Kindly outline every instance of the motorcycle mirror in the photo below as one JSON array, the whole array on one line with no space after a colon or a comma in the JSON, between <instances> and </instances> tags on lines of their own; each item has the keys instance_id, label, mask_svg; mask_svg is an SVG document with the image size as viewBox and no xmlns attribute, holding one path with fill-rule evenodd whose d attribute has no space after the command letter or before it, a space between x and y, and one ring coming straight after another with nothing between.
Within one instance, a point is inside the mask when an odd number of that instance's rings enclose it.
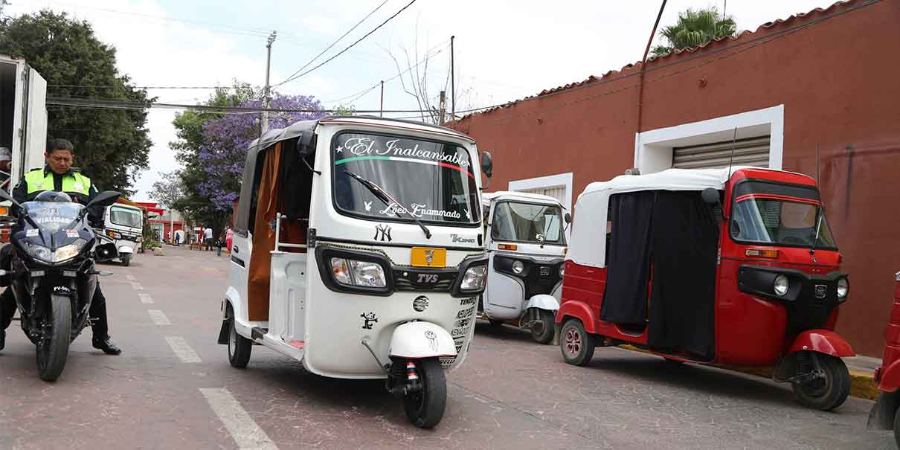
<instances>
[{"instance_id":1,"label":"motorcycle mirror","mask_svg":"<svg viewBox=\"0 0 900 450\"><path fill-rule=\"evenodd\" d=\"M482 171L489 179L492 175L492 156L490 152L484 151L481 155L481 165Z\"/></svg>"},{"instance_id":2,"label":"motorcycle mirror","mask_svg":"<svg viewBox=\"0 0 900 450\"><path fill-rule=\"evenodd\" d=\"M19 208L21 208L21 204L14 199L5 189L0 189L0 199L7 201L9 201L14 205Z\"/></svg>"},{"instance_id":3,"label":"motorcycle mirror","mask_svg":"<svg viewBox=\"0 0 900 450\"><path fill-rule=\"evenodd\" d=\"M120 198L122 194L118 192L114 191L103 191L96 196L86 207L87 208L98 205L104 206L109 206L113 204Z\"/></svg>"},{"instance_id":4,"label":"motorcycle mirror","mask_svg":"<svg viewBox=\"0 0 900 450\"><path fill-rule=\"evenodd\" d=\"M711 205L717 205L719 202L719 194L717 189L711 188L705 188L701 193L701 197L704 202Z\"/></svg>"}]
</instances>

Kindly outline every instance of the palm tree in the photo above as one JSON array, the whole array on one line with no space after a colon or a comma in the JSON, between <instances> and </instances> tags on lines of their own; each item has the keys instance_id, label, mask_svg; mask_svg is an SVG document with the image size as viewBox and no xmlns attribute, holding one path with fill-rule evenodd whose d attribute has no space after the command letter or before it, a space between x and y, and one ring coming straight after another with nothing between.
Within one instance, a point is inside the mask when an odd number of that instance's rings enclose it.
<instances>
[{"instance_id":1,"label":"palm tree","mask_svg":"<svg viewBox=\"0 0 900 450\"><path fill-rule=\"evenodd\" d=\"M732 17L719 15L716 7L696 10L692 9L679 13L677 25L667 26L659 33L668 43L668 45L658 45L652 49L653 56L663 56L675 49L679 50L703 45L711 40L726 37L733 37L736 33L736 24Z\"/></svg>"}]
</instances>

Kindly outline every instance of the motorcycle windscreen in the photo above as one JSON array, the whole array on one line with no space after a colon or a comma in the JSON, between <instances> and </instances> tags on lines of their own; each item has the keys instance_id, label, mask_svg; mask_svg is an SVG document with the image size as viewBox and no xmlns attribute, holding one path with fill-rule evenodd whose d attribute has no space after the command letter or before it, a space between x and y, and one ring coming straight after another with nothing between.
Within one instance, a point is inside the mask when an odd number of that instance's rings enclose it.
<instances>
[{"instance_id":1,"label":"motorcycle windscreen","mask_svg":"<svg viewBox=\"0 0 900 450\"><path fill-rule=\"evenodd\" d=\"M648 346L656 350L688 352L705 360L711 360L714 355L714 320L718 235L717 219L711 207L702 201L700 192L690 191L684 192L658 191L652 214L651 241L652 280L648 337Z\"/></svg>"},{"instance_id":2,"label":"motorcycle windscreen","mask_svg":"<svg viewBox=\"0 0 900 450\"><path fill-rule=\"evenodd\" d=\"M600 318L605 321L621 324L644 326L647 320L648 283L650 274L650 231L655 192L644 191L640 192L617 194L609 198L609 218L611 226L607 248L607 279L600 311Z\"/></svg>"}]
</instances>

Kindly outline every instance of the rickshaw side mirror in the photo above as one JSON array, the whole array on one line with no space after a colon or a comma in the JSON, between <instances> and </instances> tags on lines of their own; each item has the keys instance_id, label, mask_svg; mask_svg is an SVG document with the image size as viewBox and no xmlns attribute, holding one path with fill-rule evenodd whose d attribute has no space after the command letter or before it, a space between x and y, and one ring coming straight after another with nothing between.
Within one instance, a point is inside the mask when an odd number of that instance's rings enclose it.
<instances>
[{"instance_id":1,"label":"rickshaw side mirror","mask_svg":"<svg viewBox=\"0 0 900 450\"><path fill-rule=\"evenodd\" d=\"M705 188L701 193L701 197L704 202L710 205L719 205L719 194L717 189L711 188Z\"/></svg>"},{"instance_id":2,"label":"rickshaw side mirror","mask_svg":"<svg viewBox=\"0 0 900 450\"><path fill-rule=\"evenodd\" d=\"M492 175L492 156L490 152L484 151L481 155L481 165L482 171L489 179Z\"/></svg>"},{"instance_id":3,"label":"rickshaw side mirror","mask_svg":"<svg viewBox=\"0 0 900 450\"><path fill-rule=\"evenodd\" d=\"M315 135L313 131L309 130L305 130L299 135L297 142L297 150L301 158L304 158L308 156L313 154L315 151L314 139Z\"/></svg>"},{"instance_id":4,"label":"rickshaw side mirror","mask_svg":"<svg viewBox=\"0 0 900 450\"><path fill-rule=\"evenodd\" d=\"M566 224L570 224L571 222L571 214L567 212L566 212L564 216L564 221L565 219Z\"/></svg>"}]
</instances>

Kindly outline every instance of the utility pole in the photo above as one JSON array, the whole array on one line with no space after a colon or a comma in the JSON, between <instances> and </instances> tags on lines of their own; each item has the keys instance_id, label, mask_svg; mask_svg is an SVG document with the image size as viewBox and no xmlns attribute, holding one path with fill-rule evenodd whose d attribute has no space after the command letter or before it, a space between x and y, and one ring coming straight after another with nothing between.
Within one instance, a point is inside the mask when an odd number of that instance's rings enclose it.
<instances>
[{"instance_id":1,"label":"utility pole","mask_svg":"<svg viewBox=\"0 0 900 450\"><path fill-rule=\"evenodd\" d=\"M270 72L271 52L271 48L276 38L277 31L273 31L268 38L266 47L267 51L266 72L265 78L264 97L264 109L268 110L270 103ZM261 128L261 134L266 132L268 129L268 125L269 111L262 111Z\"/></svg>"},{"instance_id":2,"label":"utility pole","mask_svg":"<svg viewBox=\"0 0 900 450\"><path fill-rule=\"evenodd\" d=\"M446 91L440 91L439 106L439 113L440 117L438 123L438 124L442 124L445 122L446 106Z\"/></svg>"},{"instance_id":3,"label":"utility pole","mask_svg":"<svg viewBox=\"0 0 900 450\"><path fill-rule=\"evenodd\" d=\"M450 66L451 72L451 102L452 120L456 121L455 110L455 84L454 61L454 42L455 36L451 36L451 40L450 44L451 50L450 54L451 58Z\"/></svg>"},{"instance_id":4,"label":"utility pole","mask_svg":"<svg viewBox=\"0 0 900 450\"><path fill-rule=\"evenodd\" d=\"M384 82L382 79L381 84L381 92L380 111L380 117L383 117L384 101Z\"/></svg>"}]
</instances>

